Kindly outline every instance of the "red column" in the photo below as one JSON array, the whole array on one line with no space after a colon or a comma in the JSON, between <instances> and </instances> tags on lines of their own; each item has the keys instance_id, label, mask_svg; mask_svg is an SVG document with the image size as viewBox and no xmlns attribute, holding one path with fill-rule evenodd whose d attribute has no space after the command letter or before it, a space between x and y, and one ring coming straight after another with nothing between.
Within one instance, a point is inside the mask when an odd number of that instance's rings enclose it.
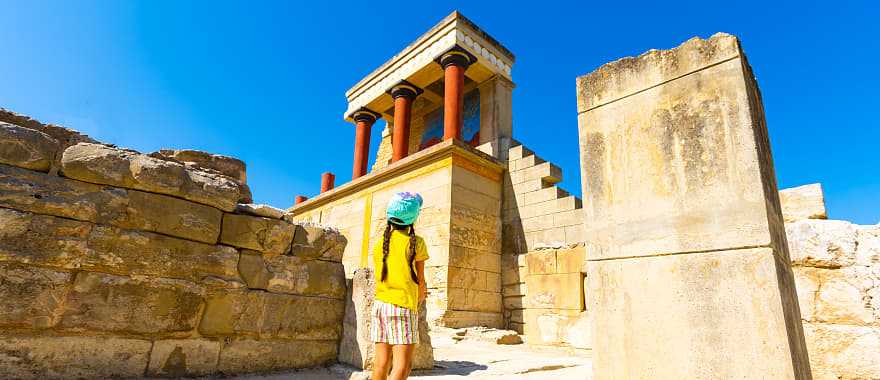
<instances>
[{"instance_id":1,"label":"red column","mask_svg":"<svg viewBox=\"0 0 880 380\"><path fill-rule=\"evenodd\" d=\"M463 123L463 108L464 74L467 68L472 61L471 57L467 54L458 50L453 50L446 53L441 57L440 62L444 69L444 140L455 139L461 139L461 134Z\"/></svg>"},{"instance_id":2,"label":"red column","mask_svg":"<svg viewBox=\"0 0 880 380\"><path fill-rule=\"evenodd\" d=\"M332 190L334 187L334 183L335 177L333 173L329 172L322 173L321 182L321 193L323 193Z\"/></svg>"},{"instance_id":3,"label":"red column","mask_svg":"<svg viewBox=\"0 0 880 380\"><path fill-rule=\"evenodd\" d=\"M295 205L297 205L306 201L308 198L302 195L297 195L295 198Z\"/></svg>"},{"instance_id":4,"label":"red column","mask_svg":"<svg viewBox=\"0 0 880 380\"><path fill-rule=\"evenodd\" d=\"M402 81L394 86L389 92L394 99L394 120L392 138L392 162L395 162L406 157L408 152L410 125L412 102L423 90L406 81Z\"/></svg>"},{"instance_id":5,"label":"red column","mask_svg":"<svg viewBox=\"0 0 880 380\"><path fill-rule=\"evenodd\" d=\"M367 173L368 158L369 154L370 129L377 119L378 114L364 108L354 113L353 118L356 124L356 130L352 176L352 180L359 178Z\"/></svg>"}]
</instances>

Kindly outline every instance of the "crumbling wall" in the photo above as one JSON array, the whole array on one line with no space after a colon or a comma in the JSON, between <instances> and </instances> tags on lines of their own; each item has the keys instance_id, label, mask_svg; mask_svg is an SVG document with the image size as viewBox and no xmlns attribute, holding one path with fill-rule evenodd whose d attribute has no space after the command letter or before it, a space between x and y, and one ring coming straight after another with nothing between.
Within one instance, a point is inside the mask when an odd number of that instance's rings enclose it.
<instances>
[{"instance_id":1,"label":"crumbling wall","mask_svg":"<svg viewBox=\"0 0 880 380\"><path fill-rule=\"evenodd\" d=\"M192 151L162 151L150 155L106 145L75 132L4 111L0 113L0 217L0 378L90 378L230 374L314 366L335 360L342 327L346 287L341 260L345 240L335 231L283 221L281 211L264 205L250 205L243 162L233 158Z\"/></svg>"}]
</instances>

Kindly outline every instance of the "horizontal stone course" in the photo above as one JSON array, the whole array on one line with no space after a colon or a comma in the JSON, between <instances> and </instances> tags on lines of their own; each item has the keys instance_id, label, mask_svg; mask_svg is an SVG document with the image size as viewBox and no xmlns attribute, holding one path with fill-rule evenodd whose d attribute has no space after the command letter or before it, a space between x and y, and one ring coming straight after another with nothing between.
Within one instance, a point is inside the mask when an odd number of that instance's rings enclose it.
<instances>
[{"instance_id":1,"label":"horizontal stone course","mask_svg":"<svg viewBox=\"0 0 880 380\"><path fill-rule=\"evenodd\" d=\"M71 273L29 266L23 264L8 262L0 262L0 328L29 328L40 329L52 327L57 323L62 310L73 277Z\"/></svg>"},{"instance_id":2,"label":"horizontal stone course","mask_svg":"<svg viewBox=\"0 0 880 380\"><path fill-rule=\"evenodd\" d=\"M115 187L93 184L4 165L0 165L0 206L21 210L131 229L150 231L211 244L216 243L219 235L222 212L212 207L169 196Z\"/></svg>"},{"instance_id":3,"label":"horizontal stone course","mask_svg":"<svg viewBox=\"0 0 880 380\"><path fill-rule=\"evenodd\" d=\"M327 364L336 360L338 342L334 340L316 341L292 341L258 340L243 338L238 338L225 341L220 353L218 369L221 373L228 374L277 371L285 369L309 367Z\"/></svg>"},{"instance_id":4,"label":"horizontal stone course","mask_svg":"<svg viewBox=\"0 0 880 380\"><path fill-rule=\"evenodd\" d=\"M154 342L149 358L149 365L147 371L148 376L166 377L203 376L216 372L219 358L220 350L223 343L218 340L210 340L198 339L180 339L158 340Z\"/></svg>"},{"instance_id":5,"label":"horizontal stone course","mask_svg":"<svg viewBox=\"0 0 880 380\"><path fill-rule=\"evenodd\" d=\"M283 255L264 255L257 251L243 250L238 264L239 272L250 289L262 289L277 293L297 294L342 299L345 295L346 287L343 267L341 263Z\"/></svg>"},{"instance_id":6,"label":"horizontal stone course","mask_svg":"<svg viewBox=\"0 0 880 380\"><path fill-rule=\"evenodd\" d=\"M0 332L0 377L10 379L79 379L136 378L142 377L146 368L152 344L149 340L99 336L44 336L10 335Z\"/></svg>"},{"instance_id":7,"label":"horizontal stone course","mask_svg":"<svg viewBox=\"0 0 880 380\"><path fill-rule=\"evenodd\" d=\"M46 134L39 131L18 126L0 121L0 163L16 166L37 171L48 172L55 160L60 148L58 141Z\"/></svg>"}]
</instances>

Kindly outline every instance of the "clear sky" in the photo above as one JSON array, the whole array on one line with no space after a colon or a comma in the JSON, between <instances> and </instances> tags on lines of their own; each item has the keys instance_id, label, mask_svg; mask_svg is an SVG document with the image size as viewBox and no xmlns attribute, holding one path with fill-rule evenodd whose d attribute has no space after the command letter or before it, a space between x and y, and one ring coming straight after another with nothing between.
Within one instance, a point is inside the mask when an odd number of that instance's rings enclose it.
<instances>
[{"instance_id":1,"label":"clear sky","mask_svg":"<svg viewBox=\"0 0 880 380\"><path fill-rule=\"evenodd\" d=\"M336 172L338 185L350 179L354 128L340 117L347 106L343 92L456 8L515 53L514 135L541 156L562 166L565 176L563 188L580 194L575 93L575 79L610 61L654 48L668 49L694 36L707 37L722 30L739 36L757 76L763 95L780 188L816 182L824 185L830 217L866 224L880 223L880 127L878 123L880 76L880 8L875 1L793 2L760 1L626 2L593 1L559 2L468 1L464 2L386 1L343 2L243 1L0 1L0 106L37 118L80 130L99 140L147 152L165 148L192 148L239 157L248 163L248 178L256 200L286 209L297 194L314 195L319 189L321 172ZM375 157L381 126L373 127L371 160Z\"/></svg>"}]
</instances>

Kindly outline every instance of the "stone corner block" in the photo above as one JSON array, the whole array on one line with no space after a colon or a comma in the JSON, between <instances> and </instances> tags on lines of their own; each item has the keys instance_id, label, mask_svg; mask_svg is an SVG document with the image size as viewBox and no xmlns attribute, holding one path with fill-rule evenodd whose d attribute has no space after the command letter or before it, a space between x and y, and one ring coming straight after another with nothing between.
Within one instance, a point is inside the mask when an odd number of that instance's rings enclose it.
<instances>
[{"instance_id":1,"label":"stone corner block","mask_svg":"<svg viewBox=\"0 0 880 380\"><path fill-rule=\"evenodd\" d=\"M796 187L780 190L779 194L783 218L786 223L804 219L827 219L827 214L826 210L823 190L821 184L815 183Z\"/></svg>"},{"instance_id":2,"label":"stone corner block","mask_svg":"<svg viewBox=\"0 0 880 380\"><path fill-rule=\"evenodd\" d=\"M292 247L292 255L300 257L313 258L318 258L331 261L341 262L344 250L347 244L347 239L338 231L334 229L322 226L305 223L296 223Z\"/></svg>"},{"instance_id":3,"label":"stone corner block","mask_svg":"<svg viewBox=\"0 0 880 380\"><path fill-rule=\"evenodd\" d=\"M250 249L272 254L286 254L290 248L294 235L294 224L281 220L248 215L224 213L220 241L223 244Z\"/></svg>"}]
</instances>

